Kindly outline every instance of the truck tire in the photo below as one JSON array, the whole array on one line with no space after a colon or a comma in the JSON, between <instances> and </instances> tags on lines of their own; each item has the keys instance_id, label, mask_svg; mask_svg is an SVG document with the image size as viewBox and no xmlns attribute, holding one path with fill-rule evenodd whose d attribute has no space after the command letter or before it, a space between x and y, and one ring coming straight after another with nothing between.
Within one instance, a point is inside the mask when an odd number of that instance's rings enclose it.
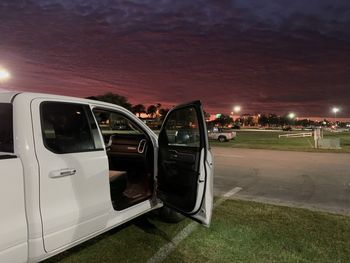
<instances>
[{"instance_id":1,"label":"truck tire","mask_svg":"<svg viewBox=\"0 0 350 263\"><path fill-rule=\"evenodd\" d=\"M168 207L165 206L159 209L159 215L162 221L169 223L177 223L183 220L186 217L181 214L175 211Z\"/></svg>"},{"instance_id":2,"label":"truck tire","mask_svg":"<svg viewBox=\"0 0 350 263\"><path fill-rule=\"evenodd\" d=\"M218 137L219 142L223 142L227 141L227 138L225 136L221 135Z\"/></svg>"}]
</instances>

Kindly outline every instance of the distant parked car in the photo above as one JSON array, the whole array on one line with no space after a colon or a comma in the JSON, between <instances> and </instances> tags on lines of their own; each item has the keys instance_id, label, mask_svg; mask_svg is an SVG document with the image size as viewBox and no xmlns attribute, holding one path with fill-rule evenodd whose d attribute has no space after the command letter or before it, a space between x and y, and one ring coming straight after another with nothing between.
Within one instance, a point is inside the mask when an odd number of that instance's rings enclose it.
<instances>
[{"instance_id":1,"label":"distant parked car","mask_svg":"<svg viewBox=\"0 0 350 263\"><path fill-rule=\"evenodd\" d=\"M218 128L211 130L208 131L208 135L209 139L213 140L217 140L220 142L225 142L234 139L237 135L237 133L236 132L228 131L224 131L221 129L216 129Z\"/></svg>"},{"instance_id":2,"label":"distant parked car","mask_svg":"<svg viewBox=\"0 0 350 263\"><path fill-rule=\"evenodd\" d=\"M283 127L282 130L285 131L292 131L292 127L290 126L285 126L287 127Z\"/></svg>"}]
</instances>

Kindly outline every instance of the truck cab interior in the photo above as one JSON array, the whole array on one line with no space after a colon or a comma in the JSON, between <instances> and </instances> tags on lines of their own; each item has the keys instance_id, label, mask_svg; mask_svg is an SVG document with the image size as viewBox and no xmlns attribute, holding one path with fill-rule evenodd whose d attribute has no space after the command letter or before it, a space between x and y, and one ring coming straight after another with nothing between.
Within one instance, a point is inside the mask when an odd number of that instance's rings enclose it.
<instances>
[{"instance_id":1,"label":"truck cab interior","mask_svg":"<svg viewBox=\"0 0 350 263\"><path fill-rule=\"evenodd\" d=\"M148 135L132 121L122 114L112 111L104 109L94 109L93 112L97 121L103 136L108 157L109 167L109 175L111 199L114 209L118 211L123 210L136 204L148 199L152 196L154 187L153 170L154 172L154 151L152 143Z\"/></svg>"}]
</instances>

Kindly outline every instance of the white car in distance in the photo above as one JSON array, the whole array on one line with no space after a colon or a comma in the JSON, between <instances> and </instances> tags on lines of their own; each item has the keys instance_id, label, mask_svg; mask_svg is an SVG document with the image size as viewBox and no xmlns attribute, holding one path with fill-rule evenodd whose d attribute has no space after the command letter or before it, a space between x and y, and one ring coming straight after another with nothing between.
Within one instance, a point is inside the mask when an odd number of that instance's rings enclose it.
<instances>
[{"instance_id":1,"label":"white car in distance","mask_svg":"<svg viewBox=\"0 0 350 263\"><path fill-rule=\"evenodd\" d=\"M226 142L231 140L237 137L237 133L232 131L224 131L223 129L214 127L213 129L208 131L208 138L212 140L217 140L220 142Z\"/></svg>"}]
</instances>

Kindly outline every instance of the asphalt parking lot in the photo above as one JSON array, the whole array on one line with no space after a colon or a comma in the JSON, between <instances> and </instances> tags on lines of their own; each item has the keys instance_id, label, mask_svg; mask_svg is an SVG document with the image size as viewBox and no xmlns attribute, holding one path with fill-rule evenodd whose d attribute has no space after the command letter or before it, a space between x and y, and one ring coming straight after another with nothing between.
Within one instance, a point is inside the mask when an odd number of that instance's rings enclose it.
<instances>
[{"instance_id":1,"label":"asphalt parking lot","mask_svg":"<svg viewBox=\"0 0 350 263\"><path fill-rule=\"evenodd\" d=\"M213 147L213 151L215 158L215 168L214 189L215 195L221 195L233 187L240 187L243 189L234 197L271 203L283 204L350 215L350 154L336 153L319 153L265 150Z\"/></svg>"}]
</instances>

